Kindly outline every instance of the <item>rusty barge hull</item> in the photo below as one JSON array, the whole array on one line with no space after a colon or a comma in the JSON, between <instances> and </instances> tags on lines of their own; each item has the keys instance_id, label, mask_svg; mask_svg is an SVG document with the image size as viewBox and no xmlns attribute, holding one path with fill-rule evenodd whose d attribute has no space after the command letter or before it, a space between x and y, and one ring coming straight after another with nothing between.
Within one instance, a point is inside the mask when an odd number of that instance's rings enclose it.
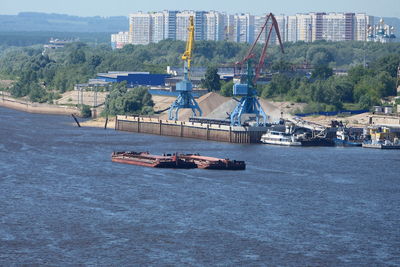
<instances>
[{"instance_id":1,"label":"rusty barge hull","mask_svg":"<svg viewBox=\"0 0 400 267\"><path fill-rule=\"evenodd\" d=\"M205 156L195 155L180 155L180 157L186 159L184 160L193 161L197 166L197 168L215 170L245 170L246 166L245 162L244 161L240 161L225 159L218 158Z\"/></svg>"},{"instance_id":2,"label":"rusty barge hull","mask_svg":"<svg viewBox=\"0 0 400 267\"><path fill-rule=\"evenodd\" d=\"M185 161L174 155L172 156L159 156L148 154L150 153L142 152L137 153L135 152L114 152L111 157L113 162L128 164L147 167L158 168L169 168L186 169L195 168L197 167L195 163Z\"/></svg>"}]
</instances>

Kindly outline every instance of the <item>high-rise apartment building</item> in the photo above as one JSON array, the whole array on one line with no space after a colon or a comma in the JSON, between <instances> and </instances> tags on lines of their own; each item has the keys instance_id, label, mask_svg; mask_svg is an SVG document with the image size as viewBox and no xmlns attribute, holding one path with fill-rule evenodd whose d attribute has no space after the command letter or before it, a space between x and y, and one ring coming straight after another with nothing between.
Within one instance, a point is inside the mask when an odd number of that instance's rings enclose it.
<instances>
[{"instance_id":1,"label":"high-rise apartment building","mask_svg":"<svg viewBox=\"0 0 400 267\"><path fill-rule=\"evenodd\" d=\"M132 44L147 44L151 42L151 15L146 13L138 12L139 13L130 14L129 19L130 27L130 31L129 42Z\"/></svg>"},{"instance_id":2,"label":"high-rise apartment building","mask_svg":"<svg viewBox=\"0 0 400 267\"><path fill-rule=\"evenodd\" d=\"M129 15L129 24L130 24L128 37L119 33L119 37L114 36L112 40L124 38L128 38L128 43L135 44L147 44L153 42L158 42L165 39L181 40L186 41L187 37L187 30L190 16L194 16L195 36L195 40L215 40L213 41L225 40L243 43L252 43L260 31L266 19L266 15L258 16L254 16L250 14L239 14L231 15L222 13L215 11L163 11L159 12L145 13L140 12ZM319 40L336 41L344 41L349 40L366 41L369 27L374 24L374 18L363 13L358 14L352 13L322 13L315 13L299 14L288 16L280 15L275 17L279 26L282 41L293 42L300 41L311 42ZM260 37L259 42L265 41L272 22L267 25L264 33ZM278 43L277 34L272 30L270 41L271 44ZM114 46L116 41L112 41Z\"/></svg>"},{"instance_id":3,"label":"high-rise apartment building","mask_svg":"<svg viewBox=\"0 0 400 267\"><path fill-rule=\"evenodd\" d=\"M195 11L194 14L194 22L195 30L194 34L195 36L195 40L205 40L206 38L206 30L207 32L206 25L206 16L207 12L205 11Z\"/></svg>"},{"instance_id":4,"label":"high-rise apartment building","mask_svg":"<svg viewBox=\"0 0 400 267\"><path fill-rule=\"evenodd\" d=\"M254 16L249 14L238 14L233 16L233 37L235 42L244 43L252 43L254 40Z\"/></svg>"},{"instance_id":5,"label":"high-rise apartment building","mask_svg":"<svg viewBox=\"0 0 400 267\"><path fill-rule=\"evenodd\" d=\"M291 15L293 16L287 16L286 18L285 37L285 41L290 42L296 42L298 41L297 34L297 16L295 15Z\"/></svg>"},{"instance_id":6,"label":"high-rise apartment building","mask_svg":"<svg viewBox=\"0 0 400 267\"><path fill-rule=\"evenodd\" d=\"M369 27L374 24L374 18L371 16L369 16L364 13L360 13L355 15L355 37L354 39L358 41L367 41Z\"/></svg>"},{"instance_id":7,"label":"high-rise apartment building","mask_svg":"<svg viewBox=\"0 0 400 267\"><path fill-rule=\"evenodd\" d=\"M323 16L323 28L322 39L329 41L337 41L354 40L354 13L329 13Z\"/></svg>"},{"instance_id":8,"label":"high-rise apartment building","mask_svg":"<svg viewBox=\"0 0 400 267\"><path fill-rule=\"evenodd\" d=\"M166 28L165 21L165 16L164 12L158 12L156 13L151 13L150 15L151 21L150 30L151 34L150 35L150 42L152 42L156 43L160 41L165 39L165 32Z\"/></svg>"},{"instance_id":9,"label":"high-rise apartment building","mask_svg":"<svg viewBox=\"0 0 400 267\"><path fill-rule=\"evenodd\" d=\"M296 15L297 21L297 41L301 41L310 42L312 41L312 27L313 15L311 14L298 14Z\"/></svg>"},{"instance_id":10,"label":"high-rise apartment building","mask_svg":"<svg viewBox=\"0 0 400 267\"><path fill-rule=\"evenodd\" d=\"M164 39L169 39L176 40L176 16L178 13L178 11L164 11L164 25L165 23L164 31L165 29L164 35Z\"/></svg>"},{"instance_id":11,"label":"high-rise apartment building","mask_svg":"<svg viewBox=\"0 0 400 267\"><path fill-rule=\"evenodd\" d=\"M227 14L225 17L225 35L224 39L228 41L235 42L235 38L236 39L234 35L235 24L234 21L234 15Z\"/></svg>"},{"instance_id":12,"label":"high-rise apartment building","mask_svg":"<svg viewBox=\"0 0 400 267\"><path fill-rule=\"evenodd\" d=\"M206 28L205 35L205 40L212 40L217 41L224 40L225 36L225 24L226 18L225 20L226 15L218 12L212 11L205 14L205 30Z\"/></svg>"},{"instance_id":13,"label":"high-rise apartment building","mask_svg":"<svg viewBox=\"0 0 400 267\"><path fill-rule=\"evenodd\" d=\"M189 17L192 16L194 17L195 16L195 12L193 11L182 11L184 12L179 12L176 16L176 40L181 40L186 41L187 39L189 23Z\"/></svg>"}]
</instances>

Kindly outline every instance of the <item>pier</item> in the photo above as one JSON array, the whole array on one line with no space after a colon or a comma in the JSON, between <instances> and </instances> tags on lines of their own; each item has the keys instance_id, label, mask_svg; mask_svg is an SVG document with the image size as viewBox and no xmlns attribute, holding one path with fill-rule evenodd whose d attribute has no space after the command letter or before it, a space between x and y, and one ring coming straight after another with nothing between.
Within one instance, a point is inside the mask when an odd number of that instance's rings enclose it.
<instances>
[{"instance_id":1,"label":"pier","mask_svg":"<svg viewBox=\"0 0 400 267\"><path fill-rule=\"evenodd\" d=\"M155 118L136 116L130 116L116 115L115 130L160 135L181 137L192 138L215 141L235 143L260 143L261 136L267 131L268 127L235 126L194 122L167 120L163 120Z\"/></svg>"}]
</instances>

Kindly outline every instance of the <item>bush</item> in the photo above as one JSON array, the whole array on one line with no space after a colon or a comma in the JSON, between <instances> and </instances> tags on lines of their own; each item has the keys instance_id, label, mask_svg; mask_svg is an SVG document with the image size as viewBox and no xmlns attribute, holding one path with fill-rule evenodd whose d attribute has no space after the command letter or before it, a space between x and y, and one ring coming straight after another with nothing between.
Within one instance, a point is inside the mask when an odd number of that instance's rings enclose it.
<instances>
[{"instance_id":1,"label":"bush","mask_svg":"<svg viewBox=\"0 0 400 267\"><path fill-rule=\"evenodd\" d=\"M89 105L81 105L81 116L84 118L90 118L92 114L91 113L91 109Z\"/></svg>"}]
</instances>

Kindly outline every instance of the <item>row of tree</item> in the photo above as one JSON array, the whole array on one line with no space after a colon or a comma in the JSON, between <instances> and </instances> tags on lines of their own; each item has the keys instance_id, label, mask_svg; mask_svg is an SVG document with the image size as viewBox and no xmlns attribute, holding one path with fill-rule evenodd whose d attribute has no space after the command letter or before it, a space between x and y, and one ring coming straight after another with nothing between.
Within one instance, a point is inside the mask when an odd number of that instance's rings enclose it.
<instances>
[{"instance_id":1,"label":"row of tree","mask_svg":"<svg viewBox=\"0 0 400 267\"><path fill-rule=\"evenodd\" d=\"M385 44L356 42L320 42L311 43L286 43L284 55L278 51L278 47L272 47L267 58L266 71L276 73L269 84L257 87L261 97L280 98L295 101L323 104L323 109L339 109L346 103L356 103L363 107L368 107L378 102L380 98L395 94L394 85L397 67L400 61L400 43ZM181 41L164 40L156 44L142 45L127 45L123 49L113 50L107 45L90 46L80 42L67 45L64 49L53 50L43 54L42 47L8 48L0 53L0 76L16 80L10 91L12 95L19 97L28 96L32 101L43 102L50 102L61 93L73 89L74 84L85 82L100 72L115 71L149 71L153 73L164 73L167 65L174 66L182 65L181 55L185 49L185 43ZM226 42L201 41L196 43L193 66L214 66L208 69L203 84L207 89L219 91L225 95L232 95L232 83L219 84L215 66L232 66L245 56L249 47L245 44ZM349 70L349 75L345 77L333 76L333 67L344 67ZM134 94L129 91L123 92L110 94L112 98L119 99L111 109L115 111L121 106L121 94ZM297 71L301 67L314 67L311 78L306 78L304 73ZM256 53L260 53L260 47L256 47ZM128 106L135 107L128 102L123 102ZM143 110L139 112L150 112L147 108ZM144 106L152 107L146 103Z\"/></svg>"}]
</instances>

